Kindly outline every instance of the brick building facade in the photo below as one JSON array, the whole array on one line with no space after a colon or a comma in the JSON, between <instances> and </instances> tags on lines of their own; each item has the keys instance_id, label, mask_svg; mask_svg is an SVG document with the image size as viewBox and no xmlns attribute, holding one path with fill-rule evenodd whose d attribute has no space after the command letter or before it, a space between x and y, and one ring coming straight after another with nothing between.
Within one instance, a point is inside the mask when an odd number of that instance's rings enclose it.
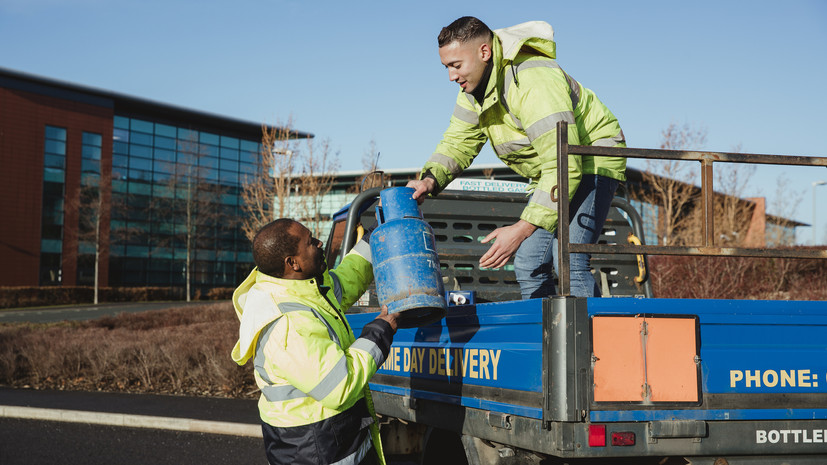
<instances>
[{"instance_id":1,"label":"brick building facade","mask_svg":"<svg viewBox=\"0 0 827 465\"><path fill-rule=\"evenodd\" d=\"M200 155L195 163L209 182L222 186L221 207L240 212L240 178L256 169L262 133L260 123L248 122L0 68L0 264L0 286L74 285L91 284L95 245L99 245L99 284L103 286L182 285L182 251L168 230L181 229L174 218L161 219L134 206L153 204L185 155L183 147L196 144ZM214 237L197 254L194 268L200 288L234 286L252 266L248 243L236 225L210 231ZM89 214L100 212L100 241L89 240ZM91 213L83 202L88 189L103 200L103 207ZM167 233L169 246L160 247L157 238ZM116 227L137 233L128 235L115 234ZM306 133L296 133L297 137L313 137Z\"/></svg>"}]
</instances>

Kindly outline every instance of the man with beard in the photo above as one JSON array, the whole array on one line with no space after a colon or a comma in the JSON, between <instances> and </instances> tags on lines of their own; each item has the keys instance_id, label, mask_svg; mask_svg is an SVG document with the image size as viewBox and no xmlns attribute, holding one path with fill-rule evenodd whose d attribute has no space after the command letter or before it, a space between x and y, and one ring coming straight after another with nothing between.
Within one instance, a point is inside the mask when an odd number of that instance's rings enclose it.
<instances>
[{"instance_id":1,"label":"man with beard","mask_svg":"<svg viewBox=\"0 0 827 465\"><path fill-rule=\"evenodd\" d=\"M267 458L271 464L384 464L378 427L368 386L368 382L387 357L397 325L396 314L388 315L386 307L375 320L365 326L358 339L353 333L343 314L365 291L373 279L368 232L335 270L327 270L321 241L313 237L307 228L294 220L282 218L263 227L253 239L253 256L256 268L234 293L233 302L240 321L239 339L232 353L233 359L241 365L253 358L255 380L261 391L259 406Z\"/></svg>"}]
</instances>

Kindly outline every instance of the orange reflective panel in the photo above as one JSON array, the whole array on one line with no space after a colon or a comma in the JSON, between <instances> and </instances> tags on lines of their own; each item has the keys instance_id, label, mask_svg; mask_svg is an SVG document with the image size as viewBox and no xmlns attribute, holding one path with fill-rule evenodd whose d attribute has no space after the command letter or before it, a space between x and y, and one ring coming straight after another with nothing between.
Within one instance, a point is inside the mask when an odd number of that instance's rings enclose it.
<instances>
[{"instance_id":1,"label":"orange reflective panel","mask_svg":"<svg viewBox=\"0 0 827 465\"><path fill-rule=\"evenodd\" d=\"M695 358L697 351L697 321L693 318L651 317L636 316L632 317L597 316L592 319L593 353L597 359L594 364L594 401L599 402L695 402L699 401L698 374Z\"/></svg>"}]
</instances>

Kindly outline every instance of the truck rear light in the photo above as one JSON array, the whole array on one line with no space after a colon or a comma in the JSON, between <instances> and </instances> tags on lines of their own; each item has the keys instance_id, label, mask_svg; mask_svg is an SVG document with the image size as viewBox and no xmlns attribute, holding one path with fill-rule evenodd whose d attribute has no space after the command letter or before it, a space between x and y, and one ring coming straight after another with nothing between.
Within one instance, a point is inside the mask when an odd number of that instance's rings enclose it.
<instances>
[{"instance_id":1,"label":"truck rear light","mask_svg":"<svg viewBox=\"0 0 827 465\"><path fill-rule=\"evenodd\" d=\"M600 425L590 424L589 427L589 436L588 438L590 447L606 447L606 425Z\"/></svg>"},{"instance_id":2,"label":"truck rear light","mask_svg":"<svg viewBox=\"0 0 827 465\"><path fill-rule=\"evenodd\" d=\"M634 432L612 432L611 435L611 444L614 446L631 446L635 445L635 436Z\"/></svg>"}]
</instances>

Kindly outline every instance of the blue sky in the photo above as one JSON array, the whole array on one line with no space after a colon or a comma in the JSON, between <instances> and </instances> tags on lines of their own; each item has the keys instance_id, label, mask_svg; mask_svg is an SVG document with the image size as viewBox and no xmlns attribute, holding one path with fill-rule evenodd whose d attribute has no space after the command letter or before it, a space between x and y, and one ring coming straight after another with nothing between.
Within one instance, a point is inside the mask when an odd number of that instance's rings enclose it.
<instances>
[{"instance_id":1,"label":"blue sky","mask_svg":"<svg viewBox=\"0 0 827 465\"><path fill-rule=\"evenodd\" d=\"M427 159L446 127L458 87L449 81L437 55L436 36L440 29L461 15L475 15L495 29L530 20L545 20L554 27L560 65L597 94L619 118L630 147L658 147L663 129L673 123L707 131L707 150L796 155L827 156L824 137L827 120L827 1L588 1L526 0L518 2L368 1L361 2L246 0L240 1L0 0L0 66L15 70L256 122L282 123L292 117L295 127L327 140L340 152L341 170L359 170L372 139L381 153L381 168L417 168ZM766 196L771 204L776 203L776 175L784 172L796 192L785 194L786 209L771 212L811 224L813 217L813 181L827 179L827 169L762 167L752 177L745 196ZM816 188L819 242L827 242L827 186ZM496 163L490 149L486 149L476 163ZM810 242L812 230L800 227L799 241Z\"/></svg>"}]
</instances>

